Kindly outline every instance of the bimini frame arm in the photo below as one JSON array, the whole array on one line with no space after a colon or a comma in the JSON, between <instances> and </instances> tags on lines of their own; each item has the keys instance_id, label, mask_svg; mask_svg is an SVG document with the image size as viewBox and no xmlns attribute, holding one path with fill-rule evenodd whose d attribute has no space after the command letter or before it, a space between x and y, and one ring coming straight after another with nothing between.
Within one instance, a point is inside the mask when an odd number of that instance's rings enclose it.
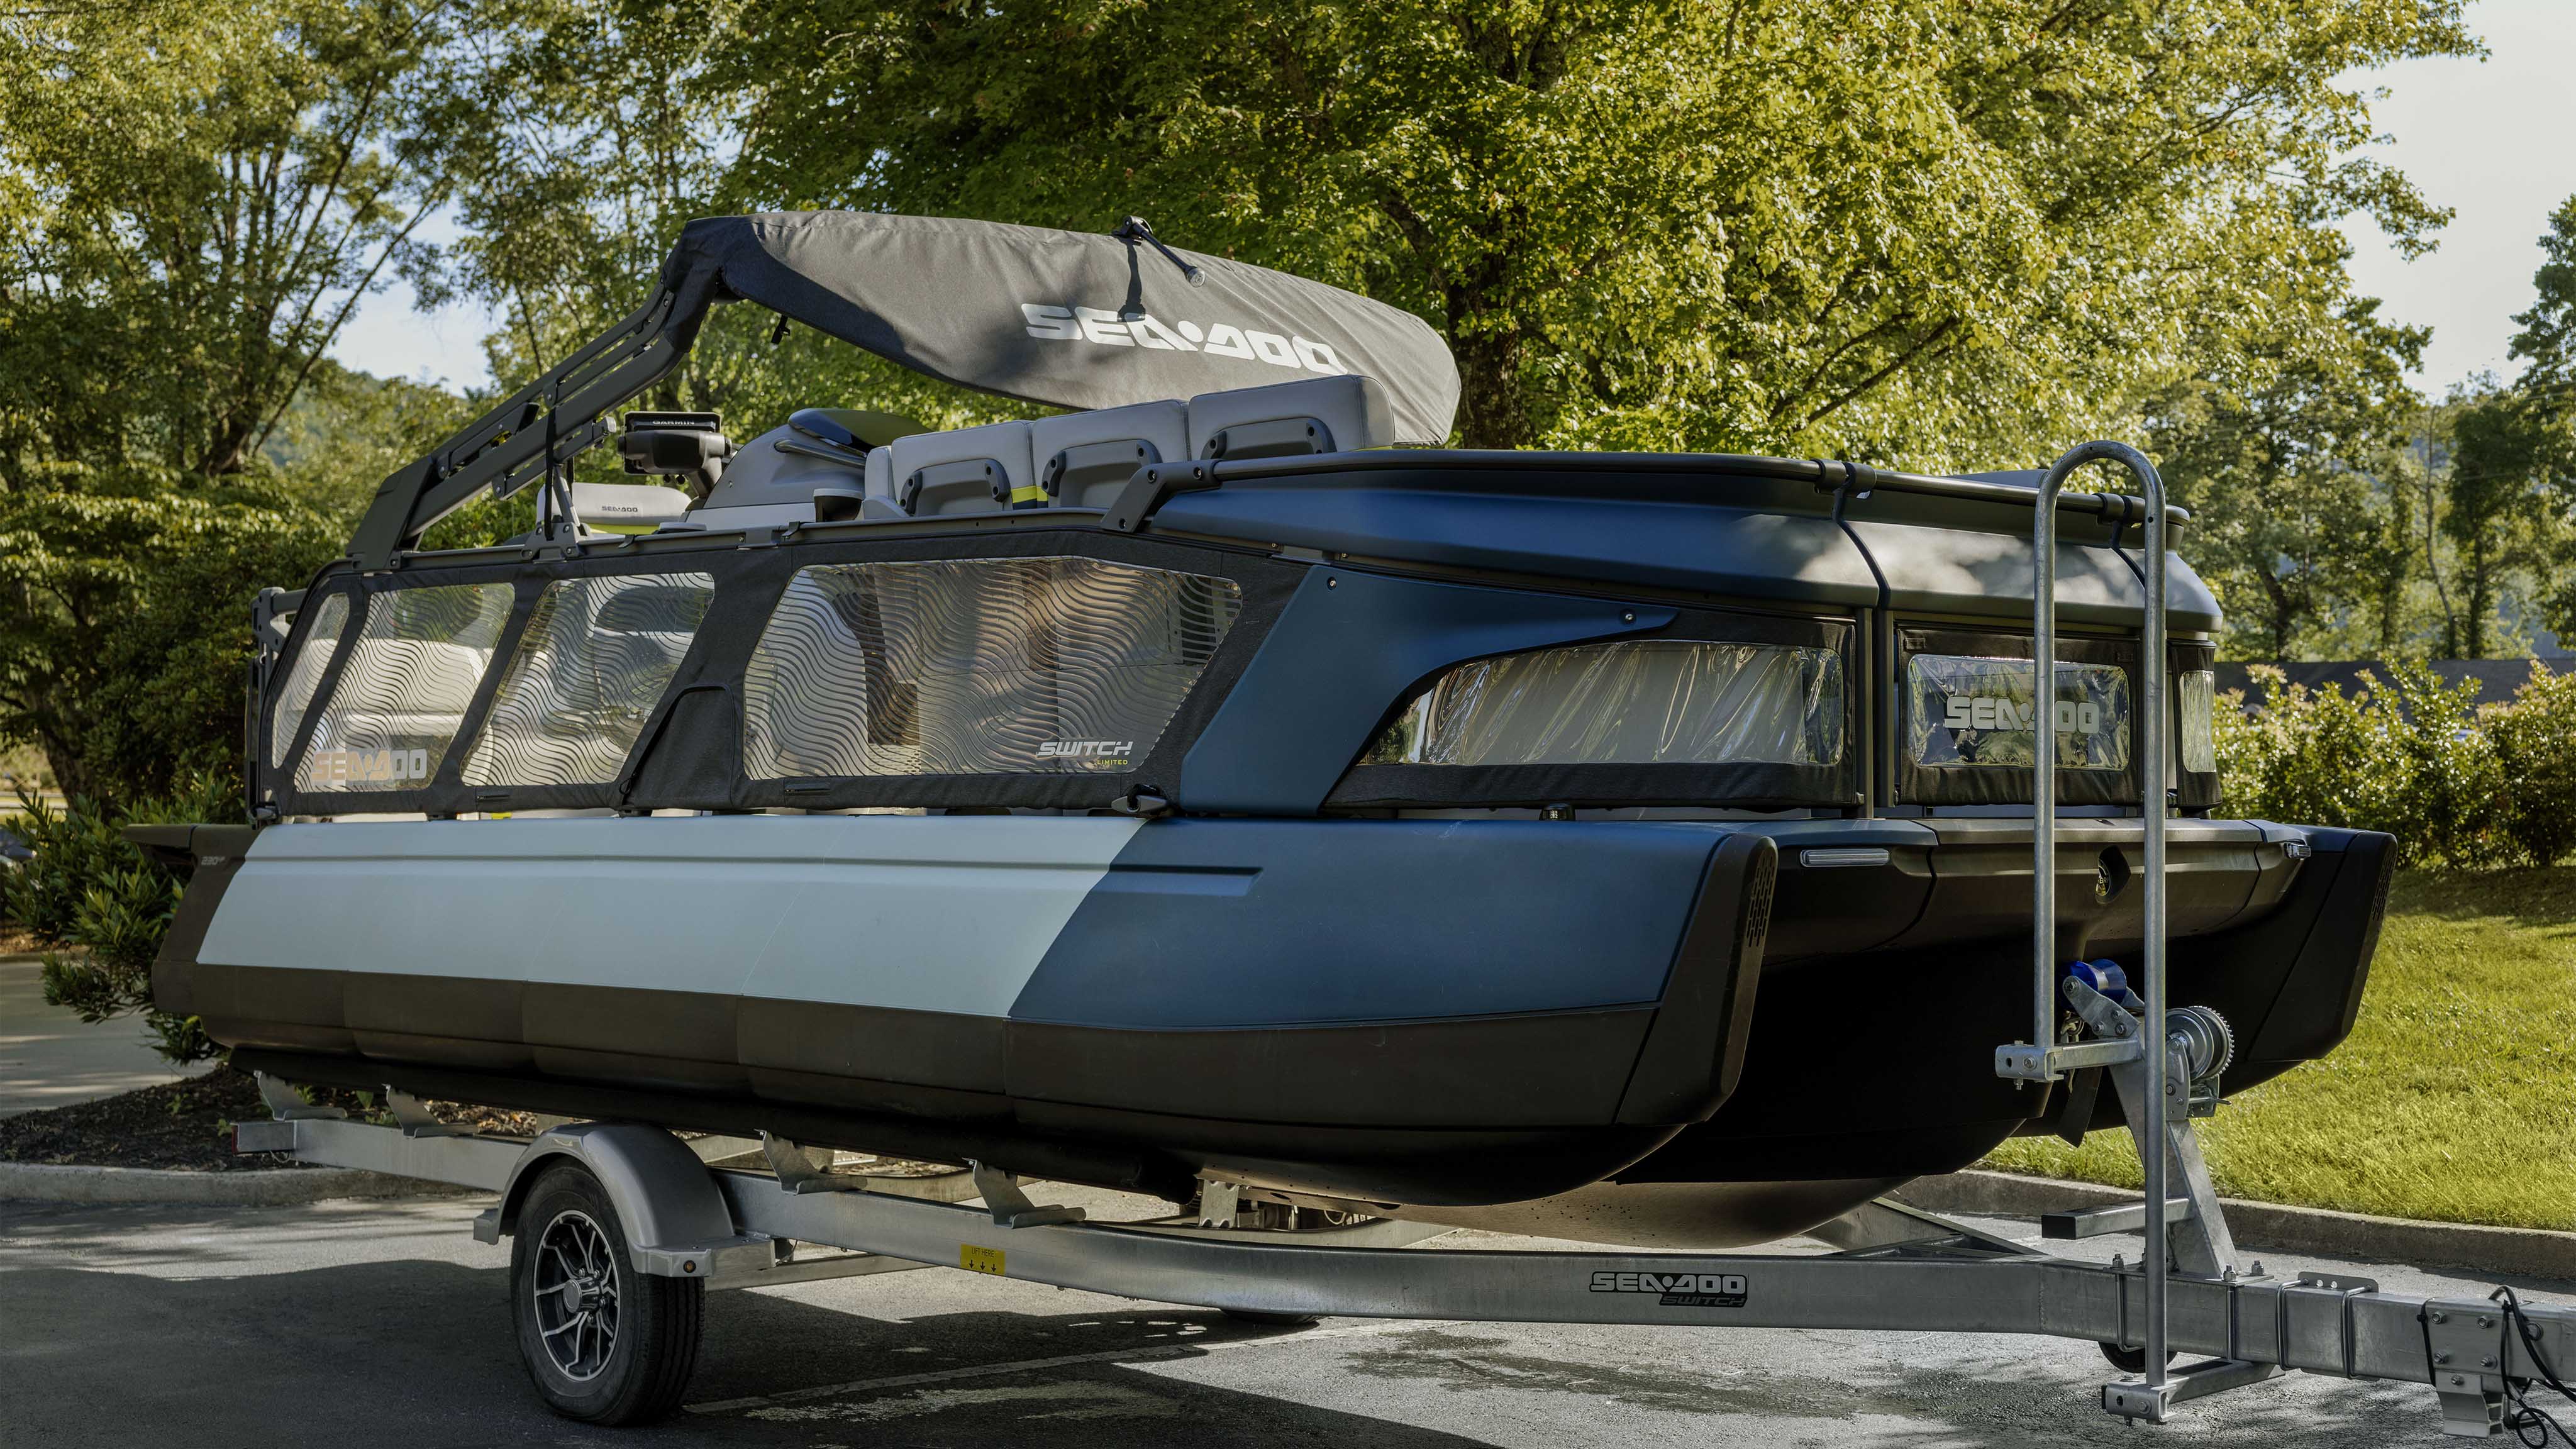
<instances>
[{"instance_id":1,"label":"bimini frame arm","mask_svg":"<svg viewBox=\"0 0 2576 1449\"><path fill-rule=\"evenodd\" d=\"M685 356L708 304L680 312L677 292L665 285L641 308L428 453L383 481L351 540L350 554L362 570L382 570L441 518L484 492L504 499L606 437L606 413L666 376Z\"/></svg>"}]
</instances>

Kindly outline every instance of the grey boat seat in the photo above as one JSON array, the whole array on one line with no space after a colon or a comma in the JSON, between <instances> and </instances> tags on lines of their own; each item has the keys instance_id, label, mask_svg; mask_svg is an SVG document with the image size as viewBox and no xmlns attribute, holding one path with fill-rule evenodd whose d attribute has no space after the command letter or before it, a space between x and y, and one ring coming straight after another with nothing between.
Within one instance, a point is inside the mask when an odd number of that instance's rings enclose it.
<instances>
[{"instance_id":1,"label":"grey boat seat","mask_svg":"<svg viewBox=\"0 0 2576 1449\"><path fill-rule=\"evenodd\" d=\"M996 511L1044 504L1032 460L1030 422L1015 421L901 437L881 452L889 455L885 483L896 506L915 517Z\"/></svg>"},{"instance_id":2,"label":"grey boat seat","mask_svg":"<svg viewBox=\"0 0 2576 1449\"><path fill-rule=\"evenodd\" d=\"M860 459L836 457L836 450L820 448L783 425L749 441L735 453L704 500L677 519L663 524L664 531L720 531L745 528L775 528L790 523L828 521L844 518L897 516L890 503L878 509L866 496ZM868 456L865 470L871 470L886 450L879 447Z\"/></svg>"},{"instance_id":3,"label":"grey boat seat","mask_svg":"<svg viewBox=\"0 0 2576 1449\"><path fill-rule=\"evenodd\" d=\"M1352 451L1392 446L1397 435L1388 394L1376 380L1355 373L1195 395L1188 403L1190 457L1201 459L1238 459Z\"/></svg>"},{"instance_id":4,"label":"grey boat seat","mask_svg":"<svg viewBox=\"0 0 2576 1449\"><path fill-rule=\"evenodd\" d=\"M1173 399L1048 417L1029 423L1033 461L1049 506L1107 508L1140 467L1190 457L1187 406Z\"/></svg>"}]
</instances>

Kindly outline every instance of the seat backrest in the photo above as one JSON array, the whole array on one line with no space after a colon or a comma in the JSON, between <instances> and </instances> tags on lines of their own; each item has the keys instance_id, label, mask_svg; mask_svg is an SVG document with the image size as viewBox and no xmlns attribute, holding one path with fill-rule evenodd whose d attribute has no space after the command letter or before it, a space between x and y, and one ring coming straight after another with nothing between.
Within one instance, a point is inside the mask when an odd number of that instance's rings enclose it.
<instances>
[{"instance_id":1,"label":"seat backrest","mask_svg":"<svg viewBox=\"0 0 2576 1449\"><path fill-rule=\"evenodd\" d=\"M888 444L874 449L868 454L864 468L863 491L870 503L882 502L886 507L900 513L900 506L896 499L892 469L892 445Z\"/></svg>"},{"instance_id":2,"label":"seat backrest","mask_svg":"<svg viewBox=\"0 0 2576 1449\"><path fill-rule=\"evenodd\" d=\"M1041 486L1053 507L1109 507L1139 467L1189 457L1188 413L1185 405L1175 399L1047 417L1030 423L1032 456Z\"/></svg>"},{"instance_id":3,"label":"seat backrest","mask_svg":"<svg viewBox=\"0 0 2576 1449\"><path fill-rule=\"evenodd\" d=\"M890 484L896 504L913 516L996 511L1044 503L1031 462L1030 423L1015 421L977 427L911 435L896 440L888 447Z\"/></svg>"},{"instance_id":4,"label":"seat backrest","mask_svg":"<svg viewBox=\"0 0 2576 1449\"><path fill-rule=\"evenodd\" d=\"M1367 376L1346 374L1198 395L1188 403L1190 457L1201 459L1234 459L1348 451L1391 446L1396 436L1390 402L1382 386Z\"/></svg>"}]
</instances>

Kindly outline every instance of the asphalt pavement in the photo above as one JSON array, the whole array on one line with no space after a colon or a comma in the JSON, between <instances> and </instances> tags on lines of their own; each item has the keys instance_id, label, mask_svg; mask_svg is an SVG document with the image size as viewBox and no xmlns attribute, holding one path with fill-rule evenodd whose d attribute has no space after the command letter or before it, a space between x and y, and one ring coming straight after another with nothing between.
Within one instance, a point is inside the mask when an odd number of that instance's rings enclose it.
<instances>
[{"instance_id":1,"label":"asphalt pavement","mask_svg":"<svg viewBox=\"0 0 2576 1449\"><path fill-rule=\"evenodd\" d=\"M2095 1406L2108 1369L2092 1345L2017 1337L1497 1325L1332 1319L1299 1331L1243 1325L1220 1315L936 1269L710 1295L704 1352L683 1414L650 1430L602 1431L551 1418L526 1383L511 1340L502 1250L470 1241L478 1198L270 1209L0 1205L0 1442L14 1449L149 1444L304 1446L662 1445L1088 1446L1752 1446L1807 1449L2196 1445L2369 1447L2443 1443L2433 1396L2423 1386L2345 1382L2299 1375L2189 1406L2166 1428L2127 1427ZM2484 1292L2484 1283L2384 1266L2359 1266L2393 1292ZM2101 1255L2137 1249L2134 1237L2072 1245ZM1465 1246L1559 1246L1464 1234ZM2565 1300L2576 1284L2517 1284ZM2354 1270L2356 1265L2303 1260L2272 1266ZM1978 1220L2019 1237L2030 1225Z\"/></svg>"},{"instance_id":2,"label":"asphalt pavement","mask_svg":"<svg viewBox=\"0 0 2576 1449\"><path fill-rule=\"evenodd\" d=\"M68 1105L175 1080L188 1073L174 1069L154 1051L141 1017L127 1016L96 1024L83 1024L73 1012L43 1003L40 958L34 955L0 956L0 1117L30 1110Z\"/></svg>"}]
</instances>

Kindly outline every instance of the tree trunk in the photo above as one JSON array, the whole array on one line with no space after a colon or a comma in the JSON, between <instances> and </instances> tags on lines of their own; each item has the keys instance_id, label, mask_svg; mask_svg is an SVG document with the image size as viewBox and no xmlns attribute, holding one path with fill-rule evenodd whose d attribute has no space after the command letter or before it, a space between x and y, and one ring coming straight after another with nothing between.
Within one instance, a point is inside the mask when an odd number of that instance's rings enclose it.
<instances>
[{"instance_id":1,"label":"tree trunk","mask_svg":"<svg viewBox=\"0 0 2576 1449\"><path fill-rule=\"evenodd\" d=\"M2479 660L2486 657L2487 626L2492 590L2490 550L2482 535L2470 548L2464 650L2460 657Z\"/></svg>"},{"instance_id":2,"label":"tree trunk","mask_svg":"<svg viewBox=\"0 0 2576 1449\"><path fill-rule=\"evenodd\" d=\"M1467 448L1511 449L1528 447L1534 436L1519 374L1524 350L1518 330L1485 331L1471 338L1458 338L1452 330L1451 347L1459 368L1462 391L1459 419L1460 445Z\"/></svg>"},{"instance_id":3,"label":"tree trunk","mask_svg":"<svg viewBox=\"0 0 2576 1449\"><path fill-rule=\"evenodd\" d=\"M95 784L76 753L57 742L47 741L40 746L55 788L68 798L95 799Z\"/></svg>"}]
</instances>

